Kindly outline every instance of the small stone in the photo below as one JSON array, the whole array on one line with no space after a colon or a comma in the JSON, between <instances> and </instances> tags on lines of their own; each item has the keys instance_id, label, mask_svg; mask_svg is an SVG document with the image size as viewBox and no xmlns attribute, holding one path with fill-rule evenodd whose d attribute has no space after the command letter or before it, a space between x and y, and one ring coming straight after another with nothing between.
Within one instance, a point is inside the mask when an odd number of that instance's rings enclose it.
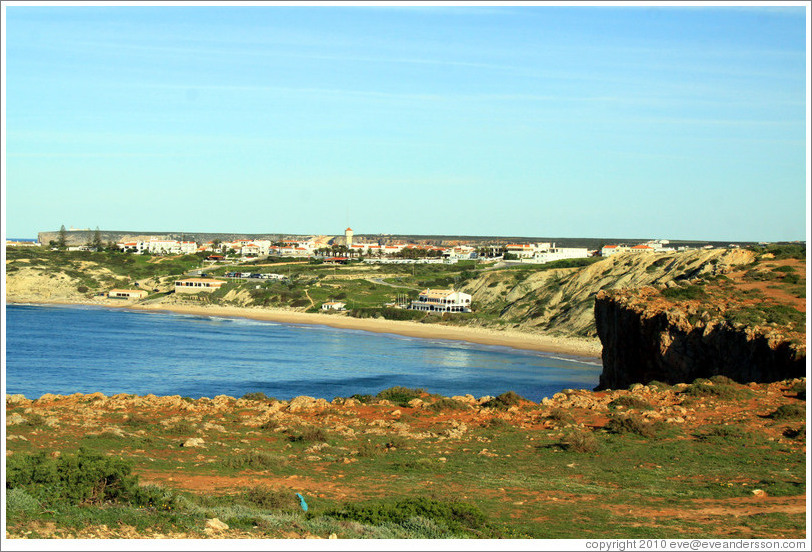
<instances>
[{"instance_id":1,"label":"small stone","mask_svg":"<svg viewBox=\"0 0 812 552\"><path fill-rule=\"evenodd\" d=\"M338 537L336 533L331 533L328 538L329 539L338 539Z\"/></svg>"},{"instance_id":2,"label":"small stone","mask_svg":"<svg viewBox=\"0 0 812 552\"><path fill-rule=\"evenodd\" d=\"M222 531L230 529L228 525L217 518L206 519L206 525L205 530L208 532Z\"/></svg>"},{"instance_id":3,"label":"small stone","mask_svg":"<svg viewBox=\"0 0 812 552\"><path fill-rule=\"evenodd\" d=\"M185 447L202 447L204 444L204 440L201 438L189 438L180 446Z\"/></svg>"},{"instance_id":4,"label":"small stone","mask_svg":"<svg viewBox=\"0 0 812 552\"><path fill-rule=\"evenodd\" d=\"M761 489L755 489L751 491L754 496L761 497L766 497L767 495L766 491L765 491Z\"/></svg>"}]
</instances>

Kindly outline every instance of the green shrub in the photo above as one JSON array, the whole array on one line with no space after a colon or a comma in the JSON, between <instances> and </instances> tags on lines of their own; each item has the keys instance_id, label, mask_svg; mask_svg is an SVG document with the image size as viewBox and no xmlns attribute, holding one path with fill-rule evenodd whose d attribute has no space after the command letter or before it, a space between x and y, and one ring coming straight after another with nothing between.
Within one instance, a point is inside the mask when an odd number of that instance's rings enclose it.
<instances>
[{"instance_id":1,"label":"green shrub","mask_svg":"<svg viewBox=\"0 0 812 552\"><path fill-rule=\"evenodd\" d=\"M230 455L222 462L226 467L239 470L246 469L262 470L277 467L286 463L285 459L276 455L257 451L252 451L234 455Z\"/></svg>"},{"instance_id":2,"label":"green shrub","mask_svg":"<svg viewBox=\"0 0 812 552\"><path fill-rule=\"evenodd\" d=\"M128 416L126 420L124 420L122 424L132 429L152 427L154 425L154 421L148 417L138 413L135 413Z\"/></svg>"},{"instance_id":3,"label":"green shrub","mask_svg":"<svg viewBox=\"0 0 812 552\"><path fill-rule=\"evenodd\" d=\"M461 401L445 397L436 401L427 407L433 411L438 412L448 410L465 410L469 408L469 405Z\"/></svg>"},{"instance_id":4,"label":"green shrub","mask_svg":"<svg viewBox=\"0 0 812 552\"><path fill-rule=\"evenodd\" d=\"M652 423L645 420L641 417L636 415L626 415L624 416L614 416L610 418L605 428L608 432L618 434L635 434L644 437L651 438L657 435L659 427Z\"/></svg>"},{"instance_id":5,"label":"green shrub","mask_svg":"<svg viewBox=\"0 0 812 552\"><path fill-rule=\"evenodd\" d=\"M653 387L661 391L673 390L674 388L673 386L667 383L657 380L653 380L646 384L650 387Z\"/></svg>"},{"instance_id":6,"label":"green shrub","mask_svg":"<svg viewBox=\"0 0 812 552\"><path fill-rule=\"evenodd\" d=\"M805 419L806 415L804 406L797 404L780 405L776 410L769 415L770 418L780 420L788 420Z\"/></svg>"},{"instance_id":7,"label":"green shrub","mask_svg":"<svg viewBox=\"0 0 812 552\"><path fill-rule=\"evenodd\" d=\"M383 453L383 449L371 441L367 440L361 442L358 448L358 456L360 457L369 458L377 456Z\"/></svg>"},{"instance_id":8,"label":"green shrub","mask_svg":"<svg viewBox=\"0 0 812 552\"><path fill-rule=\"evenodd\" d=\"M697 380L682 391L682 394L689 397L704 398L716 398L734 400L741 400L751 398L754 394L748 389L732 385L722 384L713 384L701 382Z\"/></svg>"},{"instance_id":9,"label":"green shrub","mask_svg":"<svg viewBox=\"0 0 812 552\"><path fill-rule=\"evenodd\" d=\"M22 425L32 427L39 427L45 425L45 418L41 415L34 413L30 413L25 419Z\"/></svg>"},{"instance_id":10,"label":"green shrub","mask_svg":"<svg viewBox=\"0 0 812 552\"><path fill-rule=\"evenodd\" d=\"M402 407L408 407L408 402L416 398L419 398L426 393L426 390L421 388L415 389L400 386L397 386L380 391L377 395L377 398L388 400Z\"/></svg>"},{"instance_id":11,"label":"green shrub","mask_svg":"<svg viewBox=\"0 0 812 552\"><path fill-rule=\"evenodd\" d=\"M181 420L168 427L167 430L170 434L181 435L190 434L196 432L196 425L186 420Z\"/></svg>"},{"instance_id":12,"label":"green shrub","mask_svg":"<svg viewBox=\"0 0 812 552\"><path fill-rule=\"evenodd\" d=\"M702 441L721 442L744 442L749 444L762 440L759 436L737 425L709 425L694 433L694 437Z\"/></svg>"},{"instance_id":13,"label":"green shrub","mask_svg":"<svg viewBox=\"0 0 812 552\"><path fill-rule=\"evenodd\" d=\"M388 449L404 450L410 447L411 443L406 437L399 435L394 435L385 443L385 447Z\"/></svg>"},{"instance_id":14,"label":"green shrub","mask_svg":"<svg viewBox=\"0 0 812 552\"><path fill-rule=\"evenodd\" d=\"M512 406L517 406L528 400L512 391L508 391L492 399L483 404L484 407L495 408L502 410L506 410Z\"/></svg>"},{"instance_id":15,"label":"green shrub","mask_svg":"<svg viewBox=\"0 0 812 552\"><path fill-rule=\"evenodd\" d=\"M367 404L373 402L376 398L375 396L367 394L355 394L349 397L363 404Z\"/></svg>"},{"instance_id":16,"label":"green shrub","mask_svg":"<svg viewBox=\"0 0 812 552\"><path fill-rule=\"evenodd\" d=\"M566 434L562 440L561 445L565 450L583 453L587 453L596 452L599 447L598 441L591 431L577 431Z\"/></svg>"},{"instance_id":17,"label":"green shrub","mask_svg":"<svg viewBox=\"0 0 812 552\"><path fill-rule=\"evenodd\" d=\"M486 519L484 515L476 506L460 502L446 502L424 497L402 499L393 503L347 504L340 507L327 510L323 515L328 517L374 525L394 524L404 526L416 518L428 519L437 524L462 533L484 529L486 525Z\"/></svg>"},{"instance_id":18,"label":"green shrub","mask_svg":"<svg viewBox=\"0 0 812 552\"><path fill-rule=\"evenodd\" d=\"M800 428L796 429L791 428L787 428L783 431L783 435L789 438L800 440L805 440L805 425L802 425Z\"/></svg>"},{"instance_id":19,"label":"green shrub","mask_svg":"<svg viewBox=\"0 0 812 552\"><path fill-rule=\"evenodd\" d=\"M138 505L144 504L149 498L148 494L140 489L137 476L131 475L132 464L118 457L108 457L82 449L75 455L65 455L55 459L47 458L44 453L38 453L25 455L15 454L7 459L7 474L6 485L7 489L21 489L33 497L48 503L65 502L72 504L100 504L110 501L132 502Z\"/></svg>"},{"instance_id":20,"label":"green shrub","mask_svg":"<svg viewBox=\"0 0 812 552\"><path fill-rule=\"evenodd\" d=\"M550 411L547 417L549 419L560 422L566 423L570 423L574 422L574 418L572 414L567 410L562 408L555 408Z\"/></svg>"},{"instance_id":21,"label":"green shrub","mask_svg":"<svg viewBox=\"0 0 812 552\"><path fill-rule=\"evenodd\" d=\"M262 486L258 486L245 489L238 497L236 501L243 504L258 507L267 510L272 510L294 508L298 508L298 502L294 493L288 490L277 490Z\"/></svg>"},{"instance_id":22,"label":"green shrub","mask_svg":"<svg viewBox=\"0 0 812 552\"><path fill-rule=\"evenodd\" d=\"M733 385L737 383L729 377L722 375L715 375L711 377L710 376L709 381L715 384Z\"/></svg>"},{"instance_id":23,"label":"green shrub","mask_svg":"<svg viewBox=\"0 0 812 552\"><path fill-rule=\"evenodd\" d=\"M624 395L612 400L608 405L609 409L615 409L619 407L624 407L632 409L644 410L648 410L652 409L652 405L648 402L638 397L631 395Z\"/></svg>"},{"instance_id":24,"label":"green shrub","mask_svg":"<svg viewBox=\"0 0 812 552\"><path fill-rule=\"evenodd\" d=\"M326 442L328 438L326 433L322 428L313 426L304 426L298 434L288 434L288 440L292 442Z\"/></svg>"},{"instance_id":25,"label":"green shrub","mask_svg":"<svg viewBox=\"0 0 812 552\"><path fill-rule=\"evenodd\" d=\"M509 422L501 418L492 418L482 423L481 426L488 429L502 429L512 427Z\"/></svg>"},{"instance_id":26,"label":"green shrub","mask_svg":"<svg viewBox=\"0 0 812 552\"><path fill-rule=\"evenodd\" d=\"M241 397L242 399L260 402L265 402L274 403L278 400L274 397L269 397L263 392L251 392L245 394Z\"/></svg>"},{"instance_id":27,"label":"green shrub","mask_svg":"<svg viewBox=\"0 0 812 552\"><path fill-rule=\"evenodd\" d=\"M661 295L666 298L677 301L698 300L703 300L709 298L703 287L699 285L689 285L687 286L679 286L671 288L666 288L661 291Z\"/></svg>"},{"instance_id":28,"label":"green shrub","mask_svg":"<svg viewBox=\"0 0 812 552\"><path fill-rule=\"evenodd\" d=\"M259 426L260 429L267 430L273 430L279 427L280 425L279 421L275 418L270 418Z\"/></svg>"}]
</instances>

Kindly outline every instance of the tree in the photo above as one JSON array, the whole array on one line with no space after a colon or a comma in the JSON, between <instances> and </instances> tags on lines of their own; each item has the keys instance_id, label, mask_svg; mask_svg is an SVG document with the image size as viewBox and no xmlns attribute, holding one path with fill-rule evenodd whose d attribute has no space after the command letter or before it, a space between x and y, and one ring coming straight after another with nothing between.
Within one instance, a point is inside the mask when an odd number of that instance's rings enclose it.
<instances>
[{"instance_id":1,"label":"tree","mask_svg":"<svg viewBox=\"0 0 812 552\"><path fill-rule=\"evenodd\" d=\"M67 246L67 232L65 228L64 224L62 224L58 234L57 245L58 249L65 249Z\"/></svg>"},{"instance_id":2,"label":"tree","mask_svg":"<svg viewBox=\"0 0 812 552\"><path fill-rule=\"evenodd\" d=\"M98 225L94 232L94 234L90 244L90 247L96 251L102 251L104 248L104 244L102 240L100 231Z\"/></svg>"}]
</instances>

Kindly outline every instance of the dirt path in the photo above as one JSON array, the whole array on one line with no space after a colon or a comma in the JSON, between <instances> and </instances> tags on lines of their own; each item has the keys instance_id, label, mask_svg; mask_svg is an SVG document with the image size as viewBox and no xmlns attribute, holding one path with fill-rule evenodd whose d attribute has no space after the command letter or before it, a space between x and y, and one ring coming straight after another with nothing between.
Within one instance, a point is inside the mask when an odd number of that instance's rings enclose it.
<instances>
[{"instance_id":1,"label":"dirt path","mask_svg":"<svg viewBox=\"0 0 812 552\"><path fill-rule=\"evenodd\" d=\"M387 282L380 278L366 278L366 280L372 283L389 286L390 287L407 289L411 290L420 291L422 289L409 286L401 285L394 284Z\"/></svg>"},{"instance_id":2,"label":"dirt path","mask_svg":"<svg viewBox=\"0 0 812 552\"><path fill-rule=\"evenodd\" d=\"M308 293L308 289L305 289L304 291L307 298L310 302L311 303L311 307L315 307L315 303Z\"/></svg>"}]
</instances>

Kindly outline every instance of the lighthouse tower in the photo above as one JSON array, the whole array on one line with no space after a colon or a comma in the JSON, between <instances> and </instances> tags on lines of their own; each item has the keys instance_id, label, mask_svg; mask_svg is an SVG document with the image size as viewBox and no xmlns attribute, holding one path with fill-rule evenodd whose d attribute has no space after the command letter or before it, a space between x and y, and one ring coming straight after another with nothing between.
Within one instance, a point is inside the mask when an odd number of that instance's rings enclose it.
<instances>
[{"instance_id":1,"label":"lighthouse tower","mask_svg":"<svg viewBox=\"0 0 812 552\"><path fill-rule=\"evenodd\" d=\"M352 246L353 233L352 229L348 227L345 231L345 243L348 248Z\"/></svg>"}]
</instances>

